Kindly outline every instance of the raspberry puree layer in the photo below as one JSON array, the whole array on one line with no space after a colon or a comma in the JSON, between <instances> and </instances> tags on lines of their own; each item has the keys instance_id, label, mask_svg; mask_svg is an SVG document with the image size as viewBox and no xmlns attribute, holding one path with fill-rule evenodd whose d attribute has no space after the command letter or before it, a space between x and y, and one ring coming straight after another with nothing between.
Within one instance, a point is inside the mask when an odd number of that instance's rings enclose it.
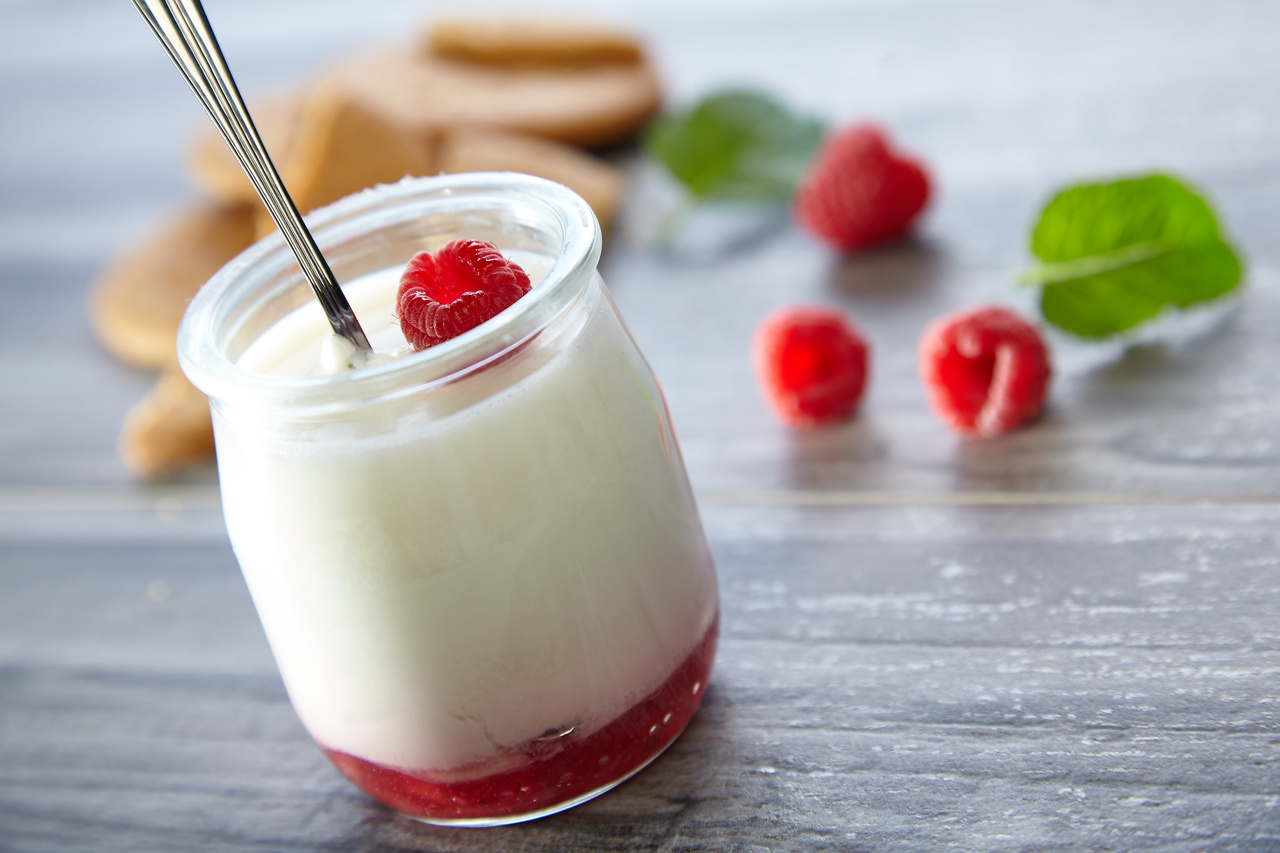
<instances>
[{"instance_id":1,"label":"raspberry puree layer","mask_svg":"<svg viewBox=\"0 0 1280 853\"><path fill-rule=\"evenodd\" d=\"M529 761L518 769L455 782L437 781L429 775L387 767L323 747L324 752L344 775L369 795L404 814L429 820L479 820L542 812L624 778L666 748L684 728L702 701L714 657L718 630L718 617L682 664L650 695L602 728L581 738L570 734L550 740L533 740L498 757L505 767L521 752Z\"/></svg>"}]
</instances>

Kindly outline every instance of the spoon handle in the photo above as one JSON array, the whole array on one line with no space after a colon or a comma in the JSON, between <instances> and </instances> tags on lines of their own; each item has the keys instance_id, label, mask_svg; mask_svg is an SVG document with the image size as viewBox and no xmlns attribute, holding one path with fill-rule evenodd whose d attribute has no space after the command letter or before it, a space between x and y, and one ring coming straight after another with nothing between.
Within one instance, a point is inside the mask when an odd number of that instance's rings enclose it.
<instances>
[{"instance_id":1,"label":"spoon handle","mask_svg":"<svg viewBox=\"0 0 1280 853\"><path fill-rule=\"evenodd\" d=\"M289 244L336 334L349 339L361 353L371 349L368 340L332 272L302 220L266 150L241 97L199 0L133 0L136 6L202 103L219 129L260 196L273 220Z\"/></svg>"}]
</instances>

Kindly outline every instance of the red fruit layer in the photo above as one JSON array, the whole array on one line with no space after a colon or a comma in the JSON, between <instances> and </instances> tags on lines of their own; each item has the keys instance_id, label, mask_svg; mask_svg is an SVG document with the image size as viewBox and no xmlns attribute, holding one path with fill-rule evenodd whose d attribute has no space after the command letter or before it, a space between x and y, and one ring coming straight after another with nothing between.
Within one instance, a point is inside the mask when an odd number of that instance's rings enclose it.
<instances>
[{"instance_id":1,"label":"red fruit layer","mask_svg":"<svg viewBox=\"0 0 1280 853\"><path fill-rule=\"evenodd\" d=\"M455 240L433 253L420 251L411 259L402 275L397 296L397 313L405 339L419 351L453 338L495 316L518 300L531 289L530 278L520 266L506 259L494 245L479 240Z\"/></svg>"},{"instance_id":2,"label":"red fruit layer","mask_svg":"<svg viewBox=\"0 0 1280 853\"><path fill-rule=\"evenodd\" d=\"M757 375L766 398L777 415L788 425L798 427L816 427L846 419L855 411L862 397L867 380L870 348L860 331L838 310L821 307L791 307L782 309L769 316L757 330L754 341L754 356Z\"/></svg>"},{"instance_id":3,"label":"red fruit layer","mask_svg":"<svg viewBox=\"0 0 1280 853\"><path fill-rule=\"evenodd\" d=\"M1007 432L1033 418L1043 406L1052 373L1048 349L1035 326L1003 307L988 307L943 317L926 331L920 346L921 371L934 409L951 427L960 432L989 438Z\"/></svg>"},{"instance_id":4,"label":"red fruit layer","mask_svg":"<svg viewBox=\"0 0 1280 853\"><path fill-rule=\"evenodd\" d=\"M718 630L718 617L691 653L659 688L606 726L582 738L572 734L547 741L533 740L501 756L504 764L514 755L525 754L531 761L518 769L463 781L445 782L431 779L429 775L380 765L320 746L337 768L352 782L375 799L404 814L429 820L477 820L517 816L549 809L624 778L658 754L680 734L702 701L714 659Z\"/></svg>"}]
</instances>

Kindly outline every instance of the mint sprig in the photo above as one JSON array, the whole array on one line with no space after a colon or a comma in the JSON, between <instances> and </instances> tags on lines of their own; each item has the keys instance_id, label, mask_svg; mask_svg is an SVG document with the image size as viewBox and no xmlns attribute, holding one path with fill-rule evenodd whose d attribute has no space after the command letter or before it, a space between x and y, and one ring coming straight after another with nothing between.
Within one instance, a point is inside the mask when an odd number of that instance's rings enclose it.
<instances>
[{"instance_id":1,"label":"mint sprig","mask_svg":"<svg viewBox=\"0 0 1280 853\"><path fill-rule=\"evenodd\" d=\"M826 129L821 122L793 115L776 101L760 93L744 90L730 90L711 95L684 112L661 118L652 125L644 138L644 148L651 157L664 164L697 200L708 201L784 202L790 198L802 178Z\"/></svg>"},{"instance_id":2,"label":"mint sprig","mask_svg":"<svg viewBox=\"0 0 1280 853\"><path fill-rule=\"evenodd\" d=\"M1157 174L1107 183L1078 185L1060 192L1046 205L1032 234L1031 251L1041 262L1020 277L1023 282L1041 286L1040 309L1045 321L1083 338L1099 339L1123 333L1156 316L1169 307L1183 308L1220 297L1237 288L1243 275L1240 258L1220 233L1216 217L1206 200L1182 182L1168 175Z\"/></svg>"}]
</instances>

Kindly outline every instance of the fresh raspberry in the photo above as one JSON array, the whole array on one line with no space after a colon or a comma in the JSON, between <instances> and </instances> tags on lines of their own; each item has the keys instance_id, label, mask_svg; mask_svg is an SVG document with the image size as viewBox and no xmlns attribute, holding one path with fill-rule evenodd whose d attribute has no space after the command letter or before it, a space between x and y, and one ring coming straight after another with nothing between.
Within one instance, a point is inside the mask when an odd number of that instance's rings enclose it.
<instances>
[{"instance_id":1,"label":"fresh raspberry","mask_svg":"<svg viewBox=\"0 0 1280 853\"><path fill-rule=\"evenodd\" d=\"M1042 408L1052 374L1048 350L1037 328L1006 308L991 306L946 316L929 326L920 343L921 371L934 409L955 431L988 438L1008 432L1033 418Z\"/></svg>"},{"instance_id":2,"label":"fresh raspberry","mask_svg":"<svg viewBox=\"0 0 1280 853\"><path fill-rule=\"evenodd\" d=\"M417 253L409 262L401 278L397 298L397 312L403 334L416 351L420 351L462 334L505 310L531 289L530 279L521 267L505 258L493 244L476 240L455 240L433 253L425 251Z\"/></svg>"},{"instance_id":3,"label":"fresh raspberry","mask_svg":"<svg viewBox=\"0 0 1280 853\"><path fill-rule=\"evenodd\" d=\"M783 422L793 427L813 427L826 425L850 417L857 407L865 390L871 349L860 331L840 311L822 307L788 307L771 314L757 329L754 340L755 369L766 398Z\"/></svg>"},{"instance_id":4,"label":"fresh raspberry","mask_svg":"<svg viewBox=\"0 0 1280 853\"><path fill-rule=\"evenodd\" d=\"M906 233L925 206L930 192L928 177L919 163L890 149L885 133L874 125L862 124L834 133L824 142L796 195L795 212L798 221L814 235L842 251L853 251L898 238Z\"/></svg>"}]
</instances>

